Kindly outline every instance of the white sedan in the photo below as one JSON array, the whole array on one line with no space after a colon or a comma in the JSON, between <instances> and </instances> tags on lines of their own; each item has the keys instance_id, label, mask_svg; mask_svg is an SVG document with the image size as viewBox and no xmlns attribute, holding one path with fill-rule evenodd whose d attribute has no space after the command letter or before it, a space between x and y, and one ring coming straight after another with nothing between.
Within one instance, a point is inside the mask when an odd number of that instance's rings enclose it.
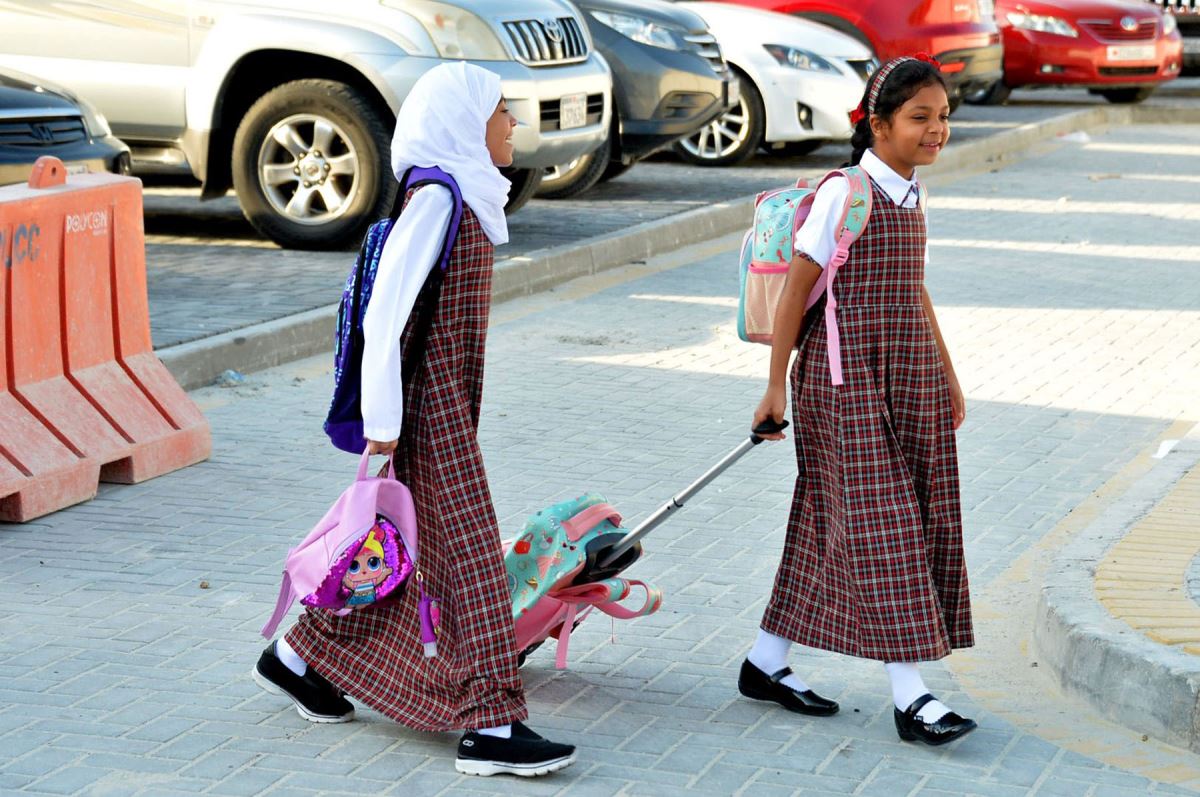
<instances>
[{"instance_id":1,"label":"white sedan","mask_svg":"<svg viewBox=\"0 0 1200 797\"><path fill-rule=\"evenodd\" d=\"M857 40L824 25L789 15L719 2L681 2L683 6L704 18L729 64L740 75L741 103L696 133L673 146L682 158L698 165L724 166L743 162L763 146L796 154L807 154L827 141L848 141L852 132L847 114L860 103L866 79L877 65L872 52Z\"/></svg>"}]
</instances>

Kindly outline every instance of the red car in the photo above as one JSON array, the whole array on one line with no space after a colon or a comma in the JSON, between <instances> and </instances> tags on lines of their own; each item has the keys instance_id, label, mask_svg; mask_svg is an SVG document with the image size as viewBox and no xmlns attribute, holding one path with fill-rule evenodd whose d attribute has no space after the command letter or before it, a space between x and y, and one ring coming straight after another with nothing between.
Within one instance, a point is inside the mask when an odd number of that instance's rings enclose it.
<instances>
[{"instance_id":1,"label":"red car","mask_svg":"<svg viewBox=\"0 0 1200 797\"><path fill-rule=\"evenodd\" d=\"M1004 78L992 88L970 100L996 104L1004 102L1013 88L1027 86L1083 86L1115 103L1130 103L1144 101L1160 84L1180 75L1184 48L1175 17L1142 0L996 0L995 13L1004 43Z\"/></svg>"},{"instance_id":2,"label":"red car","mask_svg":"<svg viewBox=\"0 0 1200 797\"><path fill-rule=\"evenodd\" d=\"M735 3L804 17L833 27L856 38L871 47L881 61L918 52L928 52L939 59L952 90L951 102L954 107L960 98L990 88L1002 77L1002 51L998 29L992 15L992 0L728 0Z\"/></svg>"}]
</instances>

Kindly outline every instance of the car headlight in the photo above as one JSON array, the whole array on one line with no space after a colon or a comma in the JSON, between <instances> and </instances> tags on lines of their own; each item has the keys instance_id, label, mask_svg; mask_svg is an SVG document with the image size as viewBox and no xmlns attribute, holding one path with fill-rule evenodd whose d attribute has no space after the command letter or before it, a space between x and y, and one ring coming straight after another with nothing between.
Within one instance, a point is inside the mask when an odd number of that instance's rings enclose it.
<instances>
[{"instance_id":1,"label":"car headlight","mask_svg":"<svg viewBox=\"0 0 1200 797\"><path fill-rule=\"evenodd\" d=\"M89 133L92 138L104 138L112 134L111 128L105 116L96 108L86 101L77 100L77 103L82 111L85 125Z\"/></svg>"},{"instance_id":2,"label":"car headlight","mask_svg":"<svg viewBox=\"0 0 1200 797\"><path fill-rule=\"evenodd\" d=\"M841 74L834 64L809 50L781 45L764 45L764 49L782 65L808 71L836 74Z\"/></svg>"},{"instance_id":3,"label":"car headlight","mask_svg":"<svg viewBox=\"0 0 1200 797\"><path fill-rule=\"evenodd\" d=\"M641 43L666 49L675 50L683 50L684 42L672 29L642 17L616 12L590 11L591 15L600 22L628 38Z\"/></svg>"},{"instance_id":4,"label":"car headlight","mask_svg":"<svg viewBox=\"0 0 1200 797\"><path fill-rule=\"evenodd\" d=\"M1006 17L1010 24L1019 29L1052 34L1074 38L1078 37L1078 31L1066 20L1053 16L1033 14L1020 11L1016 12L1007 12Z\"/></svg>"},{"instance_id":5,"label":"car headlight","mask_svg":"<svg viewBox=\"0 0 1200 797\"><path fill-rule=\"evenodd\" d=\"M1163 22L1162 29L1163 35L1169 35L1178 29L1177 21L1173 13L1163 12Z\"/></svg>"},{"instance_id":6,"label":"car headlight","mask_svg":"<svg viewBox=\"0 0 1200 797\"><path fill-rule=\"evenodd\" d=\"M449 59L488 60L500 61L512 59L492 28L479 16L458 6L432 0L380 0L382 5L405 12L417 20L430 36L439 56Z\"/></svg>"}]
</instances>

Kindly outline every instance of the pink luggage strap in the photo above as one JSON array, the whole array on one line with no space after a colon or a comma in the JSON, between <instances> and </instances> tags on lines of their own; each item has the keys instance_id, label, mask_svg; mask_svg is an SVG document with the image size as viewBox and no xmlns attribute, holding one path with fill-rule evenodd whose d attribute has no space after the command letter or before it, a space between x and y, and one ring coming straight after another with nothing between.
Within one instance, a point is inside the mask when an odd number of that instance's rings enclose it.
<instances>
[{"instance_id":1,"label":"pink luggage strap","mask_svg":"<svg viewBox=\"0 0 1200 797\"><path fill-rule=\"evenodd\" d=\"M612 505L607 503L597 503L579 512L570 518L562 521L562 526L570 541L575 542L590 530L604 520L610 520L614 526L619 528L623 518Z\"/></svg>"},{"instance_id":2,"label":"pink luggage strap","mask_svg":"<svg viewBox=\"0 0 1200 797\"><path fill-rule=\"evenodd\" d=\"M625 620L651 614L661 607L663 597L661 591L639 580L630 580L619 578L613 578L600 581L566 588L555 592L550 596L567 605L567 611L557 638L556 669L565 669L569 639L581 606L589 609L594 608L612 617ZM635 610L619 605L619 601L627 597L634 586L641 586L646 592L646 600L640 608Z\"/></svg>"}]
</instances>

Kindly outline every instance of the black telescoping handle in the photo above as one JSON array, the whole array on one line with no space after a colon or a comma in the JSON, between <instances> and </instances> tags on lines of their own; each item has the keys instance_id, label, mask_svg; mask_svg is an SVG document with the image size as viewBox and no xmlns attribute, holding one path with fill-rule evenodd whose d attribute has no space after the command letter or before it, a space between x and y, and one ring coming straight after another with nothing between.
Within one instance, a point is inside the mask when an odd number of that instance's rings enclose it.
<instances>
[{"instance_id":1,"label":"black telescoping handle","mask_svg":"<svg viewBox=\"0 0 1200 797\"><path fill-rule=\"evenodd\" d=\"M752 428L752 432L750 439L754 445L761 443L765 438L760 435L780 433L789 426L789 422L786 420L776 422L773 418L768 418Z\"/></svg>"},{"instance_id":2,"label":"black telescoping handle","mask_svg":"<svg viewBox=\"0 0 1200 797\"><path fill-rule=\"evenodd\" d=\"M645 536L664 521L673 512L682 508L689 499L705 487L754 447L764 441L762 434L773 434L786 428L790 424L785 420L776 422L771 418L753 427L749 438L711 467L698 479L630 531L624 538L609 551L597 557L601 567L609 565L634 546Z\"/></svg>"}]
</instances>

